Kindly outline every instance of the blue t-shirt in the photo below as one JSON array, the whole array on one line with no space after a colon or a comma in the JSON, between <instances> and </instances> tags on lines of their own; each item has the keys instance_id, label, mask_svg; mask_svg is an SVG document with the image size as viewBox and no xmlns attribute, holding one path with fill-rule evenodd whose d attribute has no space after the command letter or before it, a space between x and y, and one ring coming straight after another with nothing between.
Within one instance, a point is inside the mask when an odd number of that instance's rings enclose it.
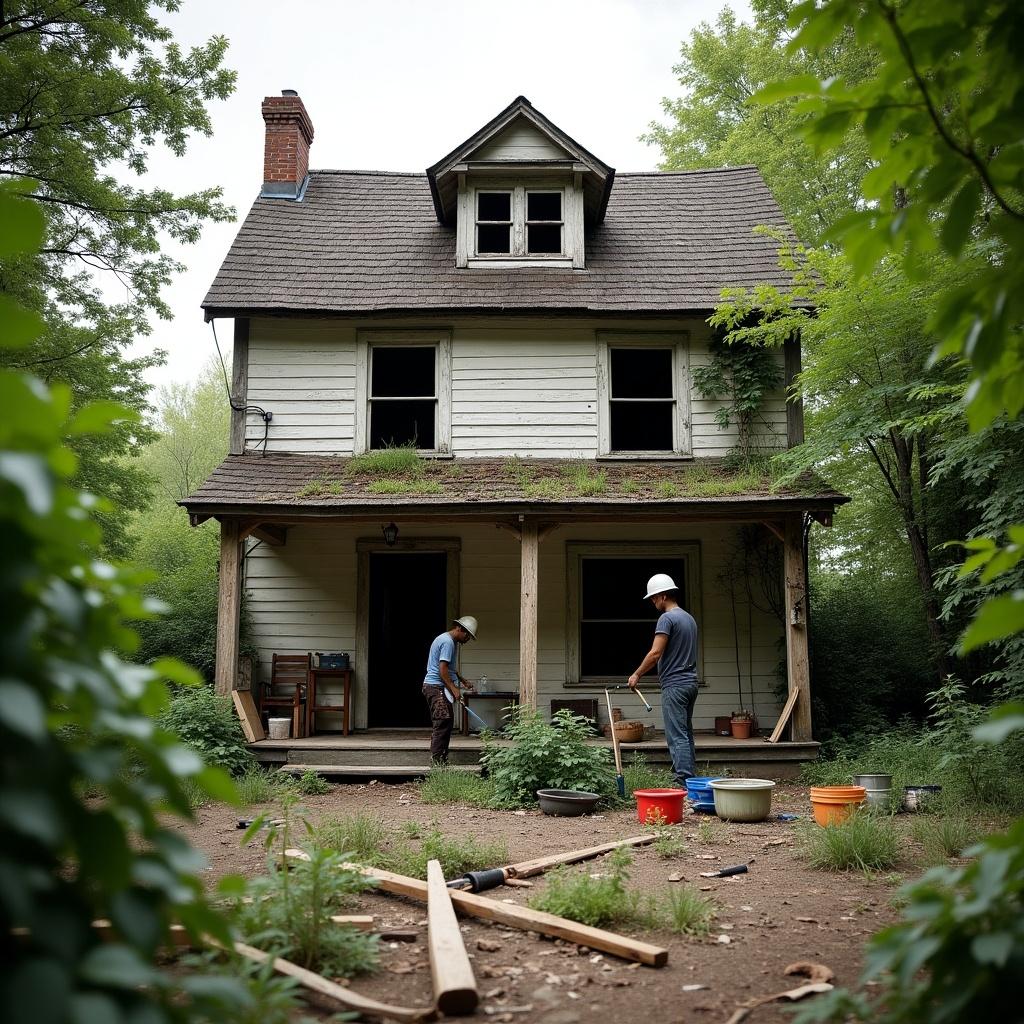
<instances>
[{"instance_id":1,"label":"blue t-shirt","mask_svg":"<svg viewBox=\"0 0 1024 1024\"><path fill-rule=\"evenodd\" d=\"M697 682L695 670L697 658L697 627L694 618L682 608L678 607L665 612L659 617L655 633L667 635L668 639L665 650L657 666L662 689L673 686L691 685Z\"/></svg>"},{"instance_id":2,"label":"blue t-shirt","mask_svg":"<svg viewBox=\"0 0 1024 1024\"><path fill-rule=\"evenodd\" d=\"M454 680L456 676L454 669L455 655L455 642L450 633L446 631L435 638L430 647L427 664L424 685L444 686L440 672L440 661L448 662L450 674Z\"/></svg>"}]
</instances>

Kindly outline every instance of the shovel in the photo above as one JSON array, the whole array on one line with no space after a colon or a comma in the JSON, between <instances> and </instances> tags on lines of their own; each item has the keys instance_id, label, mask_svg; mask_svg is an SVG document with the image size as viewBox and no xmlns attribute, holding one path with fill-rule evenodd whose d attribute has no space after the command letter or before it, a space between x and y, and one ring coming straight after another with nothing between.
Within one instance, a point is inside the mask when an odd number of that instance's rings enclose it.
<instances>
[{"instance_id":1,"label":"shovel","mask_svg":"<svg viewBox=\"0 0 1024 1024\"><path fill-rule=\"evenodd\" d=\"M640 698L644 705L647 712L649 713L653 711L653 707L647 700L639 689L637 688L632 691ZM617 690L624 689L633 689L627 686L620 685L613 688Z\"/></svg>"},{"instance_id":2,"label":"shovel","mask_svg":"<svg viewBox=\"0 0 1024 1024\"><path fill-rule=\"evenodd\" d=\"M620 797L625 798L625 786L619 745L615 729L609 690L605 689L606 702L607 706L617 775L616 778L617 789Z\"/></svg>"}]
</instances>

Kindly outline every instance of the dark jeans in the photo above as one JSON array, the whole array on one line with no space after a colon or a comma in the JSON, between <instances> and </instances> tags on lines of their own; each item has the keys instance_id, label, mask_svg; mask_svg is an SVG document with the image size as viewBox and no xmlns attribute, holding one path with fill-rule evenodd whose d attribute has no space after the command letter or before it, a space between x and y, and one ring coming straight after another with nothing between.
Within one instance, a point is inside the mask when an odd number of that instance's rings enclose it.
<instances>
[{"instance_id":1,"label":"dark jeans","mask_svg":"<svg viewBox=\"0 0 1024 1024\"><path fill-rule=\"evenodd\" d=\"M432 723L432 730L430 750L432 762L447 762L449 745L454 722L453 708L445 696L444 687L425 684L422 689Z\"/></svg>"},{"instance_id":2,"label":"dark jeans","mask_svg":"<svg viewBox=\"0 0 1024 1024\"><path fill-rule=\"evenodd\" d=\"M680 685L672 685L662 690L662 708L666 739L672 763L674 778L678 786L684 787L686 779L696 775L696 759L693 736L692 721L693 708L698 694L698 687L696 683Z\"/></svg>"}]
</instances>

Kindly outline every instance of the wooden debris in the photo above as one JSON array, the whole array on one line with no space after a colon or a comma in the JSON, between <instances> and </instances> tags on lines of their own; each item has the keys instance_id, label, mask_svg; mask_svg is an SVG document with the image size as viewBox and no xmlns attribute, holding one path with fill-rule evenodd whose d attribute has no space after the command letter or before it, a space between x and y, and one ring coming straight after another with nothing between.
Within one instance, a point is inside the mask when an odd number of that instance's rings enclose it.
<instances>
[{"instance_id":1,"label":"wooden debris","mask_svg":"<svg viewBox=\"0 0 1024 1024\"><path fill-rule=\"evenodd\" d=\"M237 953L255 962L262 963L270 961L275 972L295 978L305 987L337 1004L344 1010L355 1010L364 1016L385 1020L391 1020L411 1023L436 1020L436 1012L432 1007L420 1009L395 1006L370 999L282 958L274 958L269 954L240 942L234 942L234 948Z\"/></svg>"},{"instance_id":2,"label":"wooden debris","mask_svg":"<svg viewBox=\"0 0 1024 1024\"><path fill-rule=\"evenodd\" d=\"M447 888L440 863L437 859L428 861L427 870L428 940L436 1010L448 1017L472 1014L479 1002L479 992L452 903L453 890Z\"/></svg>"},{"instance_id":3,"label":"wooden debris","mask_svg":"<svg viewBox=\"0 0 1024 1024\"><path fill-rule=\"evenodd\" d=\"M414 929L382 929L377 934L382 941L388 941L414 943L419 940L419 932Z\"/></svg>"},{"instance_id":4,"label":"wooden debris","mask_svg":"<svg viewBox=\"0 0 1024 1024\"><path fill-rule=\"evenodd\" d=\"M543 873L553 867L593 858L622 847L632 847L652 844L658 836L651 834L647 834L565 853L552 855L508 866L506 869L511 877L522 879Z\"/></svg>"},{"instance_id":5,"label":"wooden debris","mask_svg":"<svg viewBox=\"0 0 1024 1024\"><path fill-rule=\"evenodd\" d=\"M330 919L333 923L349 925L361 931L372 931L374 919L373 915L332 915Z\"/></svg>"},{"instance_id":6,"label":"wooden debris","mask_svg":"<svg viewBox=\"0 0 1024 1024\"><path fill-rule=\"evenodd\" d=\"M265 733L251 692L247 690L236 690L231 691L232 700L246 739L250 743L257 742L265 739Z\"/></svg>"},{"instance_id":7,"label":"wooden debris","mask_svg":"<svg viewBox=\"0 0 1024 1024\"><path fill-rule=\"evenodd\" d=\"M467 915L558 938L583 946L656 967L664 966L669 954L664 948L528 908L457 890L449 890L451 900L457 911ZM420 880L355 864L345 865L358 871L375 882L383 890L423 901L427 900L427 884ZM290 849L285 852L286 859L305 859L309 856L300 850Z\"/></svg>"}]
</instances>

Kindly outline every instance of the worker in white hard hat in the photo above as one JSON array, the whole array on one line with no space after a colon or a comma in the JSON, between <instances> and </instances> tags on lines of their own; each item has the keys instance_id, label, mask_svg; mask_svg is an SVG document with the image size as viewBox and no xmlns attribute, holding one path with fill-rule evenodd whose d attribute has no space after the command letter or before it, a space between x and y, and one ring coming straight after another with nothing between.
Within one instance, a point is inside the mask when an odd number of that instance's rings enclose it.
<instances>
[{"instance_id":1,"label":"worker in white hard hat","mask_svg":"<svg viewBox=\"0 0 1024 1024\"><path fill-rule=\"evenodd\" d=\"M678 602L679 590L671 576L660 572L649 579L644 600L650 600L659 613L652 647L627 682L635 690L642 677L656 665L661 685L664 726L676 784L683 788L686 779L695 776L696 764L692 724L693 708L699 691L696 671L698 635L696 621Z\"/></svg>"},{"instance_id":2,"label":"worker in white hard hat","mask_svg":"<svg viewBox=\"0 0 1024 1024\"><path fill-rule=\"evenodd\" d=\"M455 701L463 702L463 692L474 692L475 687L472 682L459 676L455 669L456 646L476 638L478 625L476 618L468 614L452 620L451 628L436 637L430 647L423 687L423 694L427 703L432 725L431 748L431 758L433 762L446 763L454 720L453 705Z\"/></svg>"}]
</instances>

